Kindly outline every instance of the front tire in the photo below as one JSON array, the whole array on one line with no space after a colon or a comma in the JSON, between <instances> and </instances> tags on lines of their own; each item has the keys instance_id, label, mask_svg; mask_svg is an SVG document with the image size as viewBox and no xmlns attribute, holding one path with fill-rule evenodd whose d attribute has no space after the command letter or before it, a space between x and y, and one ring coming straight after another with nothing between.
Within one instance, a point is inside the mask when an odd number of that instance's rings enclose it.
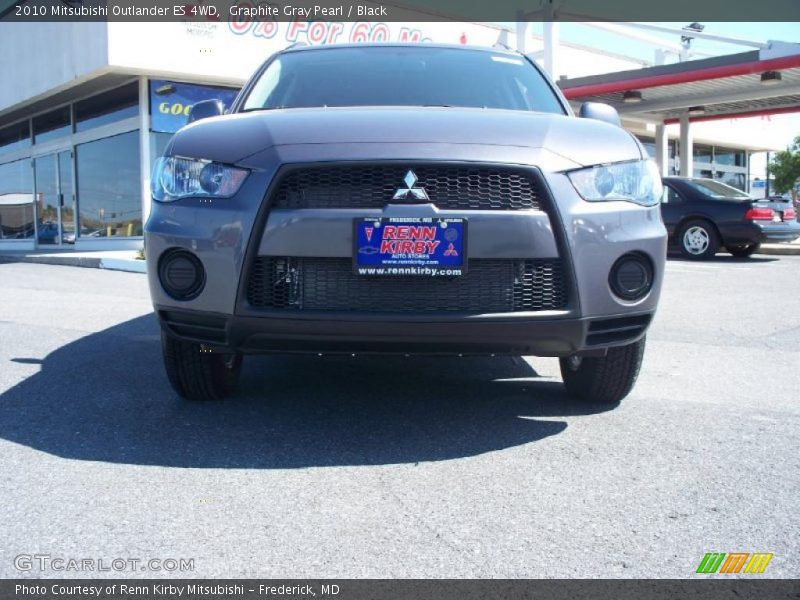
<instances>
[{"instance_id":1,"label":"front tire","mask_svg":"<svg viewBox=\"0 0 800 600\"><path fill-rule=\"evenodd\" d=\"M744 258L749 257L760 249L760 243L754 243L740 246L727 247L728 252L735 257Z\"/></svg>"},{"instance_id":2,"label":"front tire","mask_svg":"<svg viewBox=\"0 0 800 600\"><path fill-rule=\"evenodd\" d=\"M715 228L710 222L698 219L689 221L682 226L678 234L678 243L681 253L686 257L693 260L706 260L712 258L716 253L719 248L720 240Z\"/></svg>"},{"instance_id":3,"label":"front tire","mask_svg":"<svg viewBox=\"0 0 800 600\"><path fill-rule=\"evenodd\" d=\"M643 358L645 346L645 337L640 340L625 346L609 348L606 355L601 357L586 357L572 356L560 359L560 367L563 380L568 393L577 400L603 404L616 405L630 393L637 379Z\"/></svg>"},{"instance_id":4,"label":"front tire","mask_svg":"<svg viewBox=\"0 0 800 600\"><path fill-rule=\"evenodd\" d=\"M237 388L241 370L242 355L238 353L227 354L211 352L201 344L176 339L162 330L161 334L163 358L166 372L173 389L183 398L194 401L205 401L220 400L234 392Z\"/></svg>"}]
</instances>

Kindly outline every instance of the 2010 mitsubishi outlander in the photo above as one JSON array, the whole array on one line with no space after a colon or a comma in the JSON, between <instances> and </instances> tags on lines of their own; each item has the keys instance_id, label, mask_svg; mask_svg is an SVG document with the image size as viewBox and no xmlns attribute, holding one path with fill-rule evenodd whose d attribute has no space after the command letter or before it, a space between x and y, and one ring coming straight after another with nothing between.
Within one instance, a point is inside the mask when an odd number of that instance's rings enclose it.
<instances>
[{"instance_id":1,"label":"2010 mitsubishi outlander","mask_svg":"<svg viewBox=\"0 0 800 600\"><path fill-rule=\"evenodd\" d=\"M209 101L193 106L190 123L174 136L152 174L153 205L145 233L151 296L161 325L165 370L177 394L195 400L219 399L235 390L243 355L257 353L507 354L559 357L566 390L577 399L615 405L633 388L644 353L645 335L657 305L664 268L667 240L658 205L662 190L658 171L634 136L622 129L615 111L606 105L585 104L578 118L549 79L525 56L504 50L428 45L352 45L290 48L271 57L246 84L225 116L220 103Z\"/></svg>"}]
</instances>

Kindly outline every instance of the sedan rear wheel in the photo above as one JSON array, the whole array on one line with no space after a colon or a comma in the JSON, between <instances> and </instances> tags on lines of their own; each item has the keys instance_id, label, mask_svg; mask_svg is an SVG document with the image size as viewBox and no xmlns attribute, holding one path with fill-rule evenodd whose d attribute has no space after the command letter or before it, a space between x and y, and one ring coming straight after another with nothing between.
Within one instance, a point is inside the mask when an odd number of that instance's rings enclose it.
<instances>
[{"instance_id":1,"label":"sedan rear wheel","mask_svg":"<svg viewBox=\"0 0 800 600\"><path fill-rule=\"evenodd\" d=\"M757 252L760 248L760 244L756 243L739 246L731 246L727 247L730 254L736 257L742 257L740 258L748 257Z\"/></svg>"},{"instance_id":2,"label":"sedan rear wheel","mask_svg":"<svg viewBox=\"0 0 800 600\"><path fill-rule=\"evenodd\" d=\"M692 220L683 225L678 235L681 253L686 257L695 260L700 260L709 259L714 256L719 247L719 240L715 229L709 222L701 220Z\"/></svg>"}]
</instances>

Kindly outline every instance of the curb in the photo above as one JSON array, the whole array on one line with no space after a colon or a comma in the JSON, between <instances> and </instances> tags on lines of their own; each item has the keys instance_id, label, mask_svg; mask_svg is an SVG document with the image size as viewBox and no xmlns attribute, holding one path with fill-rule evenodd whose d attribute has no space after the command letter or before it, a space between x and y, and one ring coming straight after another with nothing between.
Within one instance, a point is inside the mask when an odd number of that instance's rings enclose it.
<instances>
[{"instance_id":1,"label":"curb","mask_svg":"<svg viewBox=\"0 0 800 600\"><path fill-rule=\"evenodd\" d=\"M47 256L25 255L7 255L0 255L0 263L30 263L103 269L139 273L146 273L146 261L135 259L105 258L80 256Z\"/></svg>"},{"instance_id":2,"label":"curb","mask_svg":"<svg viewBox=\"0 0 800 600\"><path fill-rule=\"evenodd\" d=\"M105 269L139 273L146 273L146 260L130 259L125 259L103 258L100 262L99 268Z\"/></svg>"},{"instance_id":3,"label":"curb","mask_svg":"<svg viewBox=\"0 0 800 600\"><path fill-rule=\"evenodd\" d=\"M784 244L762 244L760 250L755 254L774 255L800 255L800 244L794 243L788 243Z\"/></svg>"}]
</instances>

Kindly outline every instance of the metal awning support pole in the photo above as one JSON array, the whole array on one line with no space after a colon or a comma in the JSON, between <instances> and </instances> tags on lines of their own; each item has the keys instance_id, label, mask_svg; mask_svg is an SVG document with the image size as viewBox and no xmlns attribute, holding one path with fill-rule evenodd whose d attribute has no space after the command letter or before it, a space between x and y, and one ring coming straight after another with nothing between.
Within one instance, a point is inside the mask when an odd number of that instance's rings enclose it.
<instances>
[{"instance_id":1,"label":"metal awning support pole","mask_svg":"<svg viewBox=\"0 0 800 600\"><path fill-rule=\"evenodd\" d=\"M669 162L668 141L668 137L665 124L656 125L655 136L655 159L662 177L669 175Z\"/></svg>"},{"instance_id":2,"label":"metal awning support pole","mask_svg":"<svg viewBox=\"0 0 800 600\"><path fill-rule=\"evenodd\" d=\"M681 114L680 121L680 176L689 177L693 176L693 141L691 129L691 124L688 113Z\"/></svg>"}]
</instances>

